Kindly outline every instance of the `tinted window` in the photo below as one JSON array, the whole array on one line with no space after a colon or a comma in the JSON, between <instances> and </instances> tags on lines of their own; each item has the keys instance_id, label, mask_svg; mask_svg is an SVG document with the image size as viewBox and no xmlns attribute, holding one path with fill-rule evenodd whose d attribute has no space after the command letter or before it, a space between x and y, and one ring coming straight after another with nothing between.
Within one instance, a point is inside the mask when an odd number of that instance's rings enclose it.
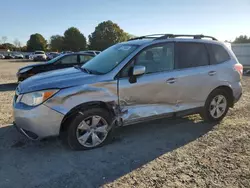
<instances>
[{"instance_id":1,"label":"tinted window","mask_svg":"<svg viewBox=\"0 0 250 188\"><path fill-rule=\"evenodd\" d=\"M77 60L77 55L70 55L66 56L60 60L61 64L74 64L78 63Z\"/></svg>"},{"instance_id":2,"label":"tinted window","mask_svg":"<svg viewBox=\"0 0 250 188\"><path fill-rule=\"evenodd\" d=\"M171 70L174 68L174 46L172 43L168 43L166 44L162 44L150 47L141 52L136 58L135 65L141 65L146 67L146 73L152 73Z\"/></svg>"},{"instance_id":3,"label":"tinted window","mask_svg":"<svg viewBox=\"0 0 250 188\"><path fill-rule=\"evenodd\" d=\"M80 63L84 63L88 61L94 57L87 55L80 55Z\"/></svg>"},{"instance_id":4,"label":"tinted window","mask_svg":"<svg viewBox=\"0 0 250 188\"><path fill-rule=\"evenodd\" d=\"M132 66L138 65L145 66L146 70L146 74L158 72L165 71L173 70L174 66L174 44L170 43L164 43L166 44L155 45L151 47L147 48L143 50L136 56L135 61L134 61L128 65L122 70L121 77L128 77L128 73Z\"/></svg>"},{"instance_id":5,"label":"tinted window","mask_svg":"<svg viewBox=\"0 0 250 188\"><path fill-rule=\"evenodd\" d=\"M209 64L208 55L205 45L200 43L176 43L177 51L177 55L176 68L179 69L188 68L193 67L204 66Z\"/></svg>"},{"instance_id":6,"label":"tinted window","mask_svg":"<svg viewBox=\"0 0 250 188\"><path fill-rule=\"evenodd\" d=\"M226 61L230 59L230 57L226 50L221 46L220 45L212 44L207 44L207 46L209 50L210 54L211 64L218 64Z\"/></svg>"}]
</instances>

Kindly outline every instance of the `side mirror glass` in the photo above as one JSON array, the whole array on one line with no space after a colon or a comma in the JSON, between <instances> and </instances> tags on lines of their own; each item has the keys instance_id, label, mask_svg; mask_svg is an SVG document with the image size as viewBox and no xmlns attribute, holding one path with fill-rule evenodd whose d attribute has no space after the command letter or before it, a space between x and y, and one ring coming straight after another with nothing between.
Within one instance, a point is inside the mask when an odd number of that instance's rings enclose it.
<instances>
[{"instance_id":1,"label":"side mirror glass","mask_svg":"<svg viewBox=\"0 0 250 188\"><path fill-rule=\"evenodd\" d=\"M135 76L143 75L144 74L146 70L145 66L141 66L137 65L138 66L134 66L133 69L132 75Z\"/></svg>"}]
</instances>

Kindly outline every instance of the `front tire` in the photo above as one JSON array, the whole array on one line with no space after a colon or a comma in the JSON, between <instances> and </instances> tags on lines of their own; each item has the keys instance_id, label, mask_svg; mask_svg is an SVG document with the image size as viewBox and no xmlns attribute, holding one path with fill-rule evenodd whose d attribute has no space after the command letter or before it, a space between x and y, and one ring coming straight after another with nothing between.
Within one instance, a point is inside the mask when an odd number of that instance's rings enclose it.
<instances>
[{"instance_id":1,"label":"front tire","mask_svg":"<svg viewBox=\"0 0 250 188\"><path fill-rule=\"evenodd\" d=\"M88 109L84 111L81 112L79 111L71 123L68 128L67 133L65 136L66 141L71 149L76 150L86 150L95 148L100 147L107 143L111 137L112 125L111 127L112 120L109 114L106 110L99 108L94 108L92 109Z\"/></svg>"},{"instance_id":2,"label":"front tire","mask_svg":"<svg viewBox=\"0 0 250 188\"><path fill-rule=\"evenodd\" d=\"M211 122L220 122L226 115L228 111L229 107L229 99L228 95L226 91L221 89L217 89L211 93L207 99L205 105L201 114L202 118L206 121Z\"/></svg>"}]
</instances>

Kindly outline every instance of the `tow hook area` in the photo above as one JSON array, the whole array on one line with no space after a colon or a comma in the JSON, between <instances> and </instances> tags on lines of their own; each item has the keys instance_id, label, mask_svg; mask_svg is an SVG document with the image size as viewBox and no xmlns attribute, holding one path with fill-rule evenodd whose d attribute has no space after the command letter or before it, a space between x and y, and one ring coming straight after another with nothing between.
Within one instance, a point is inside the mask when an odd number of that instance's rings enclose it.
<instances>
[{"instance_id":1,"label":"tow hook area","mask_svg":"<svg viewBox=\"0 0 250 188\"><path fill-rule=\"evenodd\" d=\"M38 134L37 136L36 134L32 132L21 128L16 125L14 121L13 123L14 127L22 134L26 137L31 140L38 140L39 136L38 138Z\"/></svg>"}]
</instances>

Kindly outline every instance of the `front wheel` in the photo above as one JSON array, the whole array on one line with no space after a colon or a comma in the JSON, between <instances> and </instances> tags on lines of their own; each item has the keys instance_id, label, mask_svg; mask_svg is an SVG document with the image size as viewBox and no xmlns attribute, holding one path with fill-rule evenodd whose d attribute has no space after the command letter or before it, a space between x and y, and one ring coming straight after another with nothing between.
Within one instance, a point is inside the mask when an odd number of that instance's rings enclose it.
<instances>
[{"instance_id":1,"label":"front wheel","mask_svg":"<svg viewBox=\"0 0 250 188\"><path fill-rule=\"evenodd\" d=\"M229 99L228 95L224 90L218 89L217 89L210 94L206 102L203 110L201 114L204 120L212 122L218 122L222 120L226 115L228 111L229 107Z\"/></svg>"},{"instance_id":2,"label":"front wheel","mask_svg":"<svg viewBox=\"0 0 250 188\"><path fill-rule=\"evenodd\" d=\"M94 109L89 109L82 112L78 112L74 119L70 125L67 131L66 140L71 149L77 150L81 150L92 149L94 148L103 146L104 144L108 142L108 141L111 136L111 130L112 128L111 123L111 118L108 112L103 109L99 108L92 108Z\"/></svg>"}]
</instances>

